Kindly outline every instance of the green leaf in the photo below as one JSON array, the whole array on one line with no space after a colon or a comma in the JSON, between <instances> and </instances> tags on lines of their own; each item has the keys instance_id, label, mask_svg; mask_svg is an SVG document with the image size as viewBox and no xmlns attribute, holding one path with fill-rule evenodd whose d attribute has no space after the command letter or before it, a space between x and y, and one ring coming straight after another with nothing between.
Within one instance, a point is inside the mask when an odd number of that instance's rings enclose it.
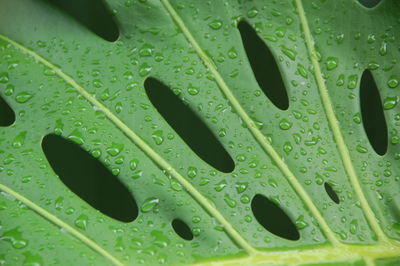
<instances>
[{"instance_id":1,"label":"green leaf","mask_svg":"<svg viewBox=\"0 0 400 266\"><path fill-rule=\"evenodd\" d=\"M193 0L118 0L92 1L100 17L89 18L88 1L71 1L71 6L59 1L19 0L1 0L0 5L0 92L1 96L0 163L0 262L13 265L28 264L104 265L220 263L224 264L397 265L400 257L400 103L399 81L400 75L400 2L396 0L369 1L365 0L268 1L258 0L203 1ZM156 103L149 99L148 91L162 88L148 80L157 80L175 93ZM202 130L188 126L188 111L179 111L168 97L178 97L199 119L195 122ZM248 23L258 35L253 42L247 33L238 30L238 23ZM259 58L251 52L263 42L266 46ZM56 141L42 144L48 135L63 142L66 148ZM283 87L265 81L277 79L280 74ZM174 115L166 115L162 110L175 109Z\"/></svg>"}]
</instances>

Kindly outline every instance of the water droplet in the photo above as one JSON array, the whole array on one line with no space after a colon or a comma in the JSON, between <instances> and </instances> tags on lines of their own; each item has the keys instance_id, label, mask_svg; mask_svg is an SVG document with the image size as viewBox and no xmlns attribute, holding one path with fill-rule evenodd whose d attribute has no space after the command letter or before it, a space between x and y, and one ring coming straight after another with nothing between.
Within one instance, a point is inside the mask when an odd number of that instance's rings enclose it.
<instances>
[{"instance_id":1,"label":"water droplet","mask_svg":"<svg viewBox=\"0 0 400 266\"><path fill-rule=\"evenodd\" d=\"M379 68L380 66L378 63L374 62L370 62L368 65L368 69L373 70L375 70Z\"/></svg>"},{"instance_id":2,"label":"water droplet","mask_svg":"<svg viewBox=\"0 0 400 266\"><path fill-rule=\"evenodd\" d=\"M43 74L46 76L53 76L55 75L55 71L54 69L46 68L45 70L44 68Z\"/></svg>"},{"instance_id":3,"label":"water droplet","mask_svg":"<svg viewBox=\"0 0 400 266\"><path fill-rule=\"evenodd\" d=\"M399 82L396 76L392 75L388 81L387 83L390 88L396 88L399 84Z\"/></svg>"},{"instance_id":4,"label":"water droplet","mask_svg":"<svg viewBox=\"0 0 400 266\"><path fill-rule=\"evenodd\" d=\"M387 47L387 42L384 41L384 43L383 41L379 50L379 54L382 56L386 55L387 53L388 48Z\"/></svg>"},{"instance_id":5,"label":"water droplet","mask_svg":"<svg viewBox=\"0 0 400 266\"><path fill-rule=\"evenodd\" d=\"M193 216L192 221L193 223L197 223L201 222L201 217L196 215L197 216Z\"/></svg>"},{"instance_id":6,"label":"water droplet","mask_svg":"<svg viewBox=\"0 0 400 266\"><path fill-rule=\"evenodd\" d=\"M236 207L237 204L236 201L231 198L230 198L229 194L225 194L224 199L224 200L227 204L228 206L232 208Z\"/></svg>"},{"instance_id":7,"label":"water droplet","mask_svg":"<svg viewBox=\"0 0 400 266\"><path fill-rule=\"evenodd\" d=\"M309 226L309 224L305 221L304 220L304 215L300 215L296 221L295 222L296 228L300 230L305 228Z\"/></svg>"},{"instance_id":8,"label":"water droplet","mask_svg":"<svg viewBox=\"0 0 400 266\"><path fill-rule=\"evenodd\" d=\"M123 108L123 104L120 102L116 103L116 104L114 108L117 114L119 114L122 110Z\"/></svg>"},{"instance_id":9,"label":"water droplet","mask_svg":"<svg viewBox=\"0 0 400 266\"><path fill-rule=\"evenodd\" d=\"M20 92L22 93L18 93L15 98L18 103L24 103L31 99L33 96L33 95L27 92Z\"/></svg>"},{"instance_id":10,"label":"water droplet","mask_svg":"<svg viewBox=\"0 0 400 266\"><path fill-rule=\"evenodd\" d=\"M308 78L308 74L306 69L302 64L298 64L297 66L297 70L302 77L307 78Z\"/></svg>"},{"instance_id":11,"label":"water droplet","mask_svg":"<svg viewBox=\"0 0 400 266\"><path fill-rule=\"evenodd\" d=\"M238 58L236 57L238 56L236 51L234 47L233 47L229 49L228 53L228 57L232 59Z\"/></svg>"},{"instance_id":12,"label":"water droplet","mask_svg":"<svg viewBox=\"0 0 400 266\"><path fill-rule=\"evenodd\" d=\"M235 187L238 193L243 193L247 188L249 183L247 182L236 182Z\"/></svg>"},{"instance_id":13,"label":"water droplet","mask_svg":"<svg viewBox=\"0 0 400 266\"><path fill-rule=\"evenodd\" d=\"M295 50L285 47L287 46L282 45L280 46L282 53L283 53L290 59L294 61L296 59L297 53Z\"/></svg>"},{"instance_id":14,"label":"water droplet","mask_svg":"<svg viewBox=\"0 0 400 266\"><path fill-rule=\"evenodd\" d=\"M113 157L118 155L122 150L124 147L124 145L122 144L117 143L113 142L112 141L112 145L109 147L107 147L106 151L109 155L113 156Z\"/></svg>"},{"instance_id":15,"label":"water droplet","mask_svg":"<svg viewBox=\"0 0 400 266\"><path fill-rule=\"evenodd\" d=\"M363 153L367 153L368 149L367 151L367 148L364 147L359 144L358 144L356 148L358 152Z\"/></svg>"},{"instance_id":16,"label":"water droplet","mask_svg":"<svg viewBox=\"0 0 400 266\"><path fill-rule=\"evenodd\" d=\"M130 162L130 168L132 171L137 169L139 161L136 159L132 159Z\"/></svg>"},{"instance_id":17,"label":"water droplet","mask_svg":"<svg viewBox=\"0 0 400 266\"><path fill-rule=\"evenodd\" d=\"M241 162L245 161L246 160L246 156L243 154L238 154L236 157L237 160Z\"/></svg>"},{"instance_id":18,"label":"water droplet","mask_svg":"<svg viewBox=\"0 0 400 266\"><path fill-rule=\"evenodd\" d=\"M79 216L75 221L75 225L79 228L83 230L87 230L86 229L88 225L88 223L89 217L86 215L83 214Z\"/></svg>"},{"instance_id":19,"label":"water droplet","mask_svg":"<svg viewBox=\"0 0 400 266\"><path fill-rule=\"evenodd\" d=\"M221 181L214 186L215 191L219 192L223 190L227 185L227 183L225 179Z\"/></svg>"},{"instance_id":20,"label":"water droplet","mask_svg":"<svg viewBox=\"0 0 400 266\"><path fill-rule=\"evenodd\" d=\"M47 46L45 45L47 45L45 41L40 40L39 39L36 43L38 47L43 48Z\"/></svg>"},{"instance_id":21,"label":"water droplet","mask_svg":"<svg viewBox=\"0 0 400 266\"><path fill-rule=\"evenodd\" d=\"M226 132L225 128L221 128L218 133L218 136L221 137L225 137L226 136Z\"/></svg>"},{"instance_id":22,"label":"water droplet","mask_svg":"<svg viewBox=\"0 0 400 266\"><path fill-rule=\"evenodd\" d=\"M170 241L163 233L163 232L156 230L155 230L151 232L151 234L154 238L152 243L158 247L163 248L168 246L170 242Z\"/></svg>"},{"instance_id":23,"label":"water droplet","mask_svg":"<svg viewBox=\"0 0 400 266\"><path fill-rule=\"evenodd\" d=\"M272 178L269 178L268 180L268 184L273 188L279 187L278 186L278 184L276 180Z\"/></svg>"},{"instance_id":24,"label":"water droplet","mask_svg":"<svg viewBox=\"0 0 400 266\"><path fill-rule=\"evenodd\" d=\"M156 144L157 145L161 145L163 142L164 141L163 132L162 130L158 130L152 133L152 137L154 141Z\"/></svg>"},{"instance_id":25,"label":"water droplet","mask_svg":"<svg viewBox=\"0 0 400 266\"><path fill-rule=\"evenodd\" d=\"M293 148L290 142L285 142L283 148L284 151L288 156L289 154L293 149Z\"/></svg>"},{"instance_id":26,"label":"water droplet","mask_svg":"<svg viewBox=\"0 0 400 266\"><path fill-rule=\"evenodd\" d=\"M343 74L340 74L338 77L336 84L338 86L342 86L344 85L344 81L345 77Z\"/></svg>"},{"instance_id":27,"label":"water droplet","mask_svg":"<svg viewBox=\"0 0 400 266\"><path fill-rule=\"evenodd\" d=\"M143 57L145 57L152 56L152 55L154 51L154 46L153 46L149 44L145 44L140 48L139 53L139 55Z\"/></svg>"},{"instance_id":28,"label":"water droplet","mask_svg":"<svg viewBox=\"0 0 400 266\"><path fill-rule=\"evenodd\" d=\"M189 94L195 96L193 95L197 95L199 92L199 88L195 87L191 84L190 84L188 88L188 90L187 88Z\"/></svg>"},{"instance_id":29,"label":"water droplet","mask_svg":"<svg viewBox=\"0 0 400 266\"><path fill-rule=\"evenodd\" d=\"M331 70L335 69L338 65L338 58L334 57L328 57L327 60L326 65L328 70Z\"/></svg>"},{"instance_id":30,"label":"water droplet","mask_svg":"<svg viewBox=\"0 0 400 266\"><path fill-rule=\"evenodd\" d=\"M18 228L18 227L5 232L4 232L0 238L1 240L6 241L11 243L14 248L19 249L23 248L27 246L28 242L27 240L23 239L21 230L20 232Z\"/></svg>"},{"instance_id":31,"label":"water droplet","mask_svg":"<svg viewBox=\"0 0 400 266\"><path fill-rule=\"evenodd\" d=\"M9 77L8 73L4 72L0 72L0 83L4 83L4 84L8 82L9 81Z\"/></svg>"},{"instance_id":32,"label":"water droplet","mask_svg":"<svg viewBox=\"0 0 400 266\"><path fill-rule=\"evenodd\" d=\"M350 233L355 235L356 233L357 235L358 229L358 220L354 219L350 222Z\"/></svg>"},{"instance_id":33,"label":"water droplet","mask_svg":"<svg viewBox=\"0 0 400 266\"><path fill-rule=\"evenodd\" d=\"M5 89L4 92L5 95L7 96L11 96L14 92L15 87L13 85L9 84L8 84Z\"/></svg>"},{"instance_id":34,"label":"water droplet","mask_svg":"<svg viewBox=\"0 0 400 266\"><path fill-rule=\"evenodd\" d=\"M197 176L197 171L198 171L196 167L194 167L190 166L188 169L187 173L188 177L193 178Z\"/></svg>"},{"instance_id":35,"label":"water droplet","mask_svg":"<svg viewBox=\"0 0 400 266\"><path fill-rule=\"evenodd\" d=\"M64 125L61 119L57 119L59 120L56 120L56 124L54 130L54 134L58 135L62 135L63 131Z\"/></svg>"},{"instance_id":36,"label":"water droplet","mask_svg":"<svg viewBox=\"0 0 400 266\"><path fill-rule=\"evenodd\" d=\"M361 122L361 115L359 112L355 114L354 113L353 120L356 124L360 124Z\"/></svg>"},{"instance_id":37,"label":"water droplet","mask_svg":"<svg viewBox=\"0 0 400 266\"><path fill-rule=\"evenodd\" d=\"M399 101L399 97L397 96L393 96L395 97L386 97L384 101L384 105L383 106L385 110L389 110L394 108L398 103Z\"/></svg>"},{"instance_id":38,"label":"water droplet","mask_svg":"<svg viewBox=\"0 0 400 266\"><path fill-rule=\"evenodd\" d=\"M170 181L170 186L173 190L177 191L181 191L182 190L182 186L175 178L171 178Z\"/></svg>"},{"instance_id":39,"label":"water droplet","mask_svg":"<svg viewBox=\"0 0 400 266\"><path fill-rule=\"evenodd\" d=\"M357 85L358 80L358 76L356 75L350 75L348 79L348 88L350 89L354 89Z\"/></svg>"},{"instance_id":40,"label":"water droplet","mask_svg":"<svg viewBox=\"0 0 400 266\"><path fill-rule=\"evenodd\" d=\"M154 209L159 203L159 199L155 197L148 197L143 203L141 207L141 211L144 212L148 212Z\"/></svg>"},{"instance_id":41,"label":"water droplet","mask_svg":"<svg viewBox=\"0 0 400 266\"><path fill-rule=\"evenodd\" d=\"M101 88L103 86L103 82L102 84L101 80L98 79L94 79L93 82L92 81L94 87L97 88Z\"/></svg>"},{"instance_id":42,"label":"water droplet","mask_svg":"<svg viewBox=\"0 0 400 266\"><path fill-rule=\"evenodd\" d=\"M258 12L257 8L256 7L252 7L254 8L249 9L247 13L247 15L249 18L253 18L257 16Z\"/></svg>"},{"instance_id":43,"label":"water droplet","mask_svg":"<svg viewBox=\"0 0 400 266\"><path fill-rule=\"evenodd\" d=\"M84 142L83 136L81 132L79 130L75 129L68 137L68 139L80 145L82 145Z\"/></svg>"},{"instance_id":44,"label":"water droplet","mask_svg":"<svg viewBox=\"0 0 400 266\"><path fill-rule=\"evenodd\" d=\"M12 145L13 148L19 148L24 145L25 140L27 132L28 131L22 131L24 132L20 132L14 139Z\"/></svg>"},{"instance_id":45,"label":"water droplet","mask_svg":"<svg viewBox=\"0 0 400 266\"><path fill-rule=\"evenodd\" d=\"M146 63L144 63L140 66L139 70L139 74L141 77L145 77L146 76L151 72L152 69L153 68Z\"/></svg>"},{"instance_id":46,"label":"water droplet","mask_svg":"<svg viewBox=\"0 0 400 266\"><path fill-rule=\"evenodd\" d=\"M208 24L210 28L215 29L213 30L217 30L221 28L222 26L222 21L220 20L213 20L212 22Z\"/></svg>"},{"instance_id":47,"label":"water droplet","mask_svg":"<svg viewBox=\"0 0 400 266\"><path fill-rule=\"evenodd\" d=\"M286 119L282 119L279 124L279 127L283 130L287 130L291 128L292 126L292 122L291 122Z\"/></svg>"},{"instance_id":48,"label":"water droplet","mask_svg":"<svg viewBox=\"0 0 400 266\"><path fill-rule=\"evenodd\" d=\"M95 158L99 158L101 155L101 150L96 148L97 149L93 149L91 152L91 155Z\"/></svg>"}]
</instances>

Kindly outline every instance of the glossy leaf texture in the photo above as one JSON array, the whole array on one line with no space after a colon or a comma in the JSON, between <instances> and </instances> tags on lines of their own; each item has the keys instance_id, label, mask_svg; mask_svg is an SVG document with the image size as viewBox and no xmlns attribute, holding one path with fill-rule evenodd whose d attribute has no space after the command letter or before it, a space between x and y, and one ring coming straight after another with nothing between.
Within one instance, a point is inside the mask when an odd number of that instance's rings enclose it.
<instances>
[{"instance_id":1,"label":"glossy leaf texture","mask_svg":"<svg viewBox=\"0 0 400 266\"><path fill-rule=\"evenodd\" d=\"M252 265L256 264L301 265L398 265L400 258L400 2L396 0L369 1L349 0L284 0L276 1L254 0L136 0L70 1L2 0L0 6L0 118L0 261L7 264L152 265L201 264ZM240 23L269 57L268 62L260 63ZM90 161L107 173L107 181L88 168L79 172L85 163ZM63 141L66 146L49 147L46 135ZM102 17L90 20L93 4L97 4ZM273 96L260 85L276 91L278 82L280 94ZM167 96L157 98L157 89L162 89ZM78 156L68 149L73 144ZM192 123L201 123L202 132ZM365 72L373 78L362 78Z\"/></svg>"}]
</instances>

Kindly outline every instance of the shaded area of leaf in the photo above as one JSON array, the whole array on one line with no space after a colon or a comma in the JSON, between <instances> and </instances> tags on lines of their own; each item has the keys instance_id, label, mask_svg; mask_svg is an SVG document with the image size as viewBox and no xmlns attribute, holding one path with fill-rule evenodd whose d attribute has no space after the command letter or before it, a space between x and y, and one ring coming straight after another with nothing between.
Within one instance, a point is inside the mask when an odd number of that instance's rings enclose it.
<instances>
[{"instance_id":1,"label":"shaded area of leaf","mask_svg":"<svg viewBox=\"0 0 400 266\"><path fill-rule=\"evenodd\" d=\"M259 223L267 230L272 233L280 237L290 240L297 240L301 237L295 225L288 216L280 207L270 200L262 195L258 194L253 197L251 204L251 207L254 215Z\"/></svg>"},{"instance_id":2,"label":"shaded area of leaf","mask_svg":"<svg viewBox=\"0 0 400 266\"><path fill-rule=\"evenodd\" d=\"M186 240L192 240L193 238L193 234L190 228L186 223L179 219L174 219L172 222L172 226L175 232L182 238Z\"/></svg>"},{"instance_id":3,"label":"shaded area of leaf","mask_svg":"<svg viewBox=\"0 0 400 266\"><path fill-rule=\"evenodd\" d=\"M241 21L238 25L244 47L248 58L257 81L259 85L265 94L271 101L274 104L280 109L285 110L289 108L289 100L285 85L284 85L281 74L274 57L269 49L251 26L245 21Z\"/></svg>"},{"instance_id":4,"label":"shaded area of leaf","mask_svg":"<svg viewBox=\"0 0 400 266\"><path fill-rule=\"evenodd\" d=\"M0 126L9 126L15 122L15 113L2 97L0 95Z\"/></svg>"},{"instance_id":5,"label":"shaded area of leaf","mask_svg":"<svg viewBox=\"0 0 400 266\"><path fill-rule=\"evenodd\" d=\"M375 265L378 266L396 266L400 265L400 257L393 257L395 258L390 258L378 259L375 261Z\"/></svg>"},{"instance_id":6,"label":"shaded area of leaf","mask_svg":"<svg viewBox=\"0 0 400 266\"><path fill-rule=\"evenodd\" d=\"M385 118L383 111L383 107L379 93L378 89L375 82L370 70L365 70L362 76L360 86L360 105L363 125L368 138L371 145L374 149L376 153L380 155L384 155L387 151L388 145L388 130Z\"/></svg>"},{"instance_id":7,"label":"shaded area of leaf","mask_svg":"<svg viewBox=\"0 0 400 266\"><path fill-rule=\"evenodd\" d=\"M123 183L115 176L99 161L86 152L78 145L57 135L51 134L45 137L42 142L42 148L53 170L67 187L94 208L111 217L120 221L127 222L133 221L138 215L138 207L131 193Z\"/></svg>"},{"instance_id":8,"label":"shaded area of leaf","mask_svg":"<svg viewBox=\"0 0 400 266\"><path fill-rule=\"evenodd\" d=\"M178 96L174 94L172 90L156 79L152 78L148 78L144 84L146 92L153 105L163 117L196 154L206 162L220 171L225 172L231 172L234 168L234 161L228 153L206 125Z\"/></svg>"},{"instance_id":9,"label":"shaded area of leaf","mask_svg":"<svg viewBox=\"0 0 400 266\"><path fill-rule=\"evenodd\" d=\"M336 192L329 183L325 182L324 185L325 190L328 195L332 200L333 201L337 204L341 203L340 202L339 198Z\"/></svg>"},{"instance_id":10,"label":"shaded area of leaf","mask_svg":"<svg viewBox=\"0 0 400 266\"><path fill-rule=\"evenodd\" d=\"M109 9L102 0L67 0L69 1L61 0L42 0L60 9L77 20L79 22L100 37L108 41L112 42L118 39L119 35L119 30L113 18Z\"/></svg>"},{"instance_id":11,"label":"shaded area of leaf","mask_svg":"<svg viewBox=\"0 0 400 266\"><path fill-rule=\"evenodd\" d=\"M368 8L372 8L378 5L381 1L382 0L358 0L359 2L359 3Z\"/></svg>"}]
</instances>

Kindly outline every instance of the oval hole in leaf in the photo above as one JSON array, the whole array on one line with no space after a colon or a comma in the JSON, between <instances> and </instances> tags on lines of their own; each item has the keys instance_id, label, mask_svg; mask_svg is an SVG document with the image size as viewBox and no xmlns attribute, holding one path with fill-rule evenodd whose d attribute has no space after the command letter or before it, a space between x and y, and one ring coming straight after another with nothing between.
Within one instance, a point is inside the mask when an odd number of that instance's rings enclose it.
<instances>
[{"instance_id":1,"label":"oval hole in leaf","mask_svg":"<svg viewBox=\"0 0 400 266\"><path fill-rule=\"evenodd\" d=\"M117 40L119 36L119 30L117 24L116 24L110 11L102 0L43 0L46 2L60 9L66 13L74 18L87 28L93 32L100 37L108 41L112 42Z\"/></svg>"},{"instance_id":2,"label":"oval hole in leaf","mask_svg":"<svg viewBox=\"0 0 400 266\"><path fill-rule=\"evenodd\" d=\"M259 85L265 94L271 101L276 106L282 110L288 109L289 103L288 95L283 81L282 76L274 57L269 49L253 28L245 21L241 21L238 25L244 47L252 68L254 74Z\"/></svg>"},{"instance_id":3,"label":"oval hole in leaf","mask_svg":"<svg viewBox=\"0 0 400 266\"><path fill-rule=\"evenodd\" d=\"M68 188L94 208L107 215L122 222L132 222L138 215L138 207L131 193L123 183L115 176L99 161L85 151L78 145L57 135L51 134L45 137L42 142L42 148L50 164L54 171Z\"/></svg>"},{"instance_id":4,"label":"oval hole in leaf","mask_svg":"<svg viewBox=\"0 0 400 266\"><path fill-rule=\"evenodd\" d=\"M362 118L364 129L371 145L377 154L383 155L387 152L388 144L388 130L385 118L383 111L383 107L379 92L373 77L370 70L365 70L362 76L360 84L360 103Z\"/></svg>"},{"instance_id":5,"label":"oval hole in leaf","mask_svg":"<svg viewBox=\"0 0 400 266\"><path fill-rule=\"evenodd\" d=\"M297 240L301 237L295 225L284 211L278 206L270 200L262 195L258 194L253 197L251 204L252 209L253 213L257 220L265 229L274 234L280 237L290 240Z\"/></svg>"},{"instance_id":6,"label":"oval hole in leaf","mask_svg":"<svg viewBox=\"0 0 400 266\"><path fill-rule=\"evenodd\" d=\"M360 4L368 8L372 8L378 5L381 1L382 0L358 0Z\"/></svg>"},{"instance_id":7,"label":"oval hole in leaf","mask_svg":"<svg viewBox=\"0 0 400 266\"><path fill-rule=\"evenodd\" d=\"M324 185L326 191L328 195L332 200L333 201L337 204L341 203L340 202L339 198L336 192L329 183L325 182Z\"/></svg>"},{"instance_id":8,"label":"oval hole in leaf","mask_svg":"<svg viewBox=\"0 0 400 266\"><path fill-rule=\"evenodd\" d=\"M179 219L174 219L172 222L172 226L175 232L182 238L186 240L192 240L193 238L193 234L191 230L187 224L181 220Z\"/></svg>"},{"instance_id":9,"label":"oval hole in leaf","mask_svg":"<svg viewBox=\"0 0 400 266\"><path fill-rule=\"evenodd\" d=\"M232 172L235 166L232 158L205 124L178 96L174 94L172 90L156 79L150 77L145 81L144 86L148 96L153 105L169 124L179 135L196 154L206 162L220 171L225 173Z\"/></svg>"},{"instance_id":10,"label":"oval hole in leaf","mask_svg":"<svg viewBox=\"0 0 400 266\"><path fill-rule=\"evenodd\" d=\"M15 114L14 112L4 99L0 96L0 126L8 126L12 125L15 121Z\"/></svg>"}]
</instances>

